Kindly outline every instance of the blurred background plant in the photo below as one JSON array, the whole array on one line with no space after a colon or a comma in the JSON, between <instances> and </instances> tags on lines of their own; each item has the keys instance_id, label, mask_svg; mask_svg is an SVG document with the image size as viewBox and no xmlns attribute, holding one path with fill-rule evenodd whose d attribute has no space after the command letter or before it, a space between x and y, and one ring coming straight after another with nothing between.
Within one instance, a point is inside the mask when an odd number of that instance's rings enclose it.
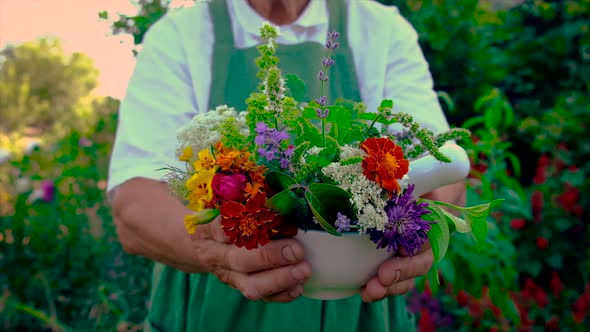
<instances>
[{"instance_id":1,"label":"blurred background plant","mask_svg":"<svg viewBox=\"0 0 590 332\"><path fill-rule=\"evenodd\" d=\"M590 144L587 133L590 116L590 0L541 1L447 0L380 0L398 6L420 34L420 42L430 64L443 107L452 125L469 127L474 133L473 140L462 143L472 159L468 196L470 203L488 200L493 196L507 199L489 220L489 237L480 260L471 258L478 253L473 240L458 234L440 268L442 284L439 288L420 280L419 290L408 297L410 308L418 317L420 331L590 331L590 233L589 216L590 196ZM124 254L116 238L104 191L109 153L116 126L118 101L112 98L88 96L96 82L96 70L81 54L65 57L57 40L42 40L8 48L0 52L0 147L12 152L0 169L0 330L65 330L126 331L140 328L148 303L150 262ZM126 16L102 12L97 15L110 23L114 33L132 35L138 53L143 36L149 27L172 8L165 0L137 0L138 15ZM25 152L14 143L25 137L41 138L40 147Z\"/></svg>"}]
</instances>

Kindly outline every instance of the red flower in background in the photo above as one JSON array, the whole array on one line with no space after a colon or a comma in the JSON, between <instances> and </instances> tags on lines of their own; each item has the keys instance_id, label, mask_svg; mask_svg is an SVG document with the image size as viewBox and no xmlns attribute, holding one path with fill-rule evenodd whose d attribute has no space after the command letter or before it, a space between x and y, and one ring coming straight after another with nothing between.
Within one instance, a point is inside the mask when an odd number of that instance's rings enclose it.
<instances>
[{"instance_id":1,"label":"red flower in background","mask_svg":"<svg viewBox=\"0 0 590 332\"><path fill-rule=\"evenodd\" d=\"M418 323L419 331L422 332L435 332L436 330L436 325L428 309L426 308L425 308L421 310L420 315L420 319Z\"/></svg>"},{"instance_id":2,"label":"red flower in background","mask_svg":"<svg viewBox=\"0 0 590 332\"><path fill-rule=\"evenodd\" d=\"M537 237L536 240L536 244L539 249L544 249L548 248L549 244L549 240L543 237Z\"/></svg>"},{"instance_id":3,"label":"red flower in background","mask_svg":"<svg viewBox=\"0 0 590 332\"><path fill-rule=\"evenodd\" d=\"M511 220L510 225L513 229L518 230L519 230L523 229L526 225L526 220L522 218L518 218Z\"/></svg>"},{"instance_id":4,"label":"red flower in background","mask_svg":"<svg viewBox=\"0 0 590 332\"><path fill-rule=\"evenodd\" d=\"M532 193L531 198L531 206L534 219L537 223L541 221L542 221L543 217L542 216L542 210L544 206L544 196L542 192L537 190Z\"/></svg>"},{"instance_id":5,"label":"red flower in background","mask_svg":"<svg viewBox=\"0 0 590 332\"><path fill-rule=\"evenodd\" d=\"M552 271L552 276L550 282L550 287L555 298L560 298L561 293L564 288L564 285L557 271Z\"/></svg>"},{"instance_id":6,"label":"red flower in background","mask_svg":"<svg viewBox=\"0 0 590 332\"><path fill-rule=\"evenodd\" d=\"M572 311L573 319L577 324L581 324L586 318L590 313L590 283L588 283L585 288L584 292L573 305Z\"/></svg>"},{"instance_id":7,"label":"red flower in background","mask_svg":"<svg viewBox=\"0 0 590 332\"><path fill-rule=\"evenodd\" d=\"M258 193L253 196L244 204L239 203L232 201L226 201L221 205L220 212L222 217L221 224L225 233L236 246L241 247L245 246L248 249L253 249L258 247L258 245L266 245L270 240L270 236L276 232L273 228L279 224L280 220L277 214L270 209L265 207L266 197L265 193Z\"/></svg>"},{"instance_id":8,"label":"red flower in background","mask_svg":"<svg viewBox=\"0 0 590 332\"><path fill-rule=\"evenodd\" d=\"M581 216L583 212L583 209L579 203L580 193L579 189L575 187L568 183L566 183L564 187L564 192L557 197L557 201L558 201L562 208L571 213L578 216Z\"/></svg>"}]
</instances>

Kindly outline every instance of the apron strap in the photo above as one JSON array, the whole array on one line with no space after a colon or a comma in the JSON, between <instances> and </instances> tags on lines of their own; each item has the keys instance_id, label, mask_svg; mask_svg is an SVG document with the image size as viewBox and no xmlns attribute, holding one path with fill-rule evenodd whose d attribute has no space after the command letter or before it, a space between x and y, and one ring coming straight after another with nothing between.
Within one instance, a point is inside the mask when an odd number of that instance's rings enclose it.
<instances>
[{"instance_id":1,"label":"apron strap","mask_svg":"<svg viewBox=\"0 0 590 332\"><path fill-rule=\"evenodd\" d=\"M348 49L348 35L347 31L348 27L347 24L348 0L326 0L328 4L329 14L329 31L331 32L335 31L340 33L340 37L338 41L340 45L336 52L340 49Z\"/></svg>"},{"instance_id":2,"label":"apron strap","mask_svg":"<svg viewBox=\"0 0 590 332\"><path fill-rule=\"evenodd\" d=\"M226 0L211 0L209 3L210 14L212 19L214 30L214 43L227 43L230 45L234 45L234 39L231 19L229 15L229 11L227 7Z\"/></svg>"}]
</instances>

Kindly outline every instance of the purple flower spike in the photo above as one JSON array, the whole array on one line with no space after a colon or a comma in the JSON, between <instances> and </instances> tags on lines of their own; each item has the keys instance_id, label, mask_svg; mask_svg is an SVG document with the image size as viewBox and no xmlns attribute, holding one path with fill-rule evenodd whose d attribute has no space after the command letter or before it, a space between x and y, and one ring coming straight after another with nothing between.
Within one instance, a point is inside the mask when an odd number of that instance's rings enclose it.
<instances>
[{"instance_id":1,"label":"purple flower spike","mask_svg":"<svg viewBox=\"0 0 590 332\"><path fill-rule=\"evenodd\" d=\"M345 215L344 215L339 212L337 214L337 218L335 222L335 226L337 227L337 232L348 231L350 231L350 224L351 220Z\"/></svg>"},{"instance_id":2,"label":"purple flower spike","mask_svg":"<svg viewBox=\"0 0 590 332\"><path fill-rule=\"evenodd\" d=\"M323 96L319 98L318 97L315 101L321 106L324 106L326 104L327 100L327 96Z\"/></svg>"},{"instance_id":3,"label":"purple flower spike","mask_svg":"<svg viewBox=\"0 0 590 332\"><path fill-rule=\"evenodd\" d=\"M406 250L409 256L414 256L427 241L427 233L431 228L431 223L422 219L423 215L431 212L425 208L429 205L425 203L418 204L416 200L413 196L414 185L410 185L402 195L398 196L387 202L385 209L388 218L388 222L385 226L383 231L375 230L369 231L370 239L376 243L378 248L387 248L391 252L396 252L402 248Z\"/></svg>"},{"instance_id":4,"label":"purple flower spike","mask_svg":"<svg viewBox=\"0 0 590 332\"><path fill-rule=\"evenodd\" d=\"M324 68L328 68L334 65L335 61L333 59L329 58L324 58L323 57L322 64Z\"/></svg>"},{"instance_id":5,"label":"purple flower spike","mask_svg":"<svg viewBox=\"0 0 590 332\"><path fill-rule=\"evenodd\" d=\"M331 32L328 32L328 38L334 40L338 39L339 37L339 32L335 31Z\"/></svg>"},{"instance_id":6,"label":"purple flower spike","mask_svg":"<svg viewBox=\"0 0 590 332\"><path fill-rule=\"evenodd\" d=\"M324 119L328 117L329 113L329 109L327 109L327 108L323 110L320 108L316 108L316 112L317 116L321 119Z\"/></svg>"},{"instance_id":7,"label":"purple flower spike","mask_svg":"<svg viewBox=\"0 0 590 332\"><path fill-rule=\"evenodd\" d=\"M328 76L323 72L325 71L319 71L317 76L318 80L323 81L328 81Z\"/></svg>"},{"instance_id":8,"label":"purple flower spike","mask_svg":"<svg viewBox=\"0 0 590 332\"><path fill-rule=\"evenodd\" d=\"M285 150L281 145L282 142L289 139L289 133L272 128L270 128L265 122L257 122L255 130L257 134L254 141L258 147L257 151L260 156L268 161L278 160L282 168L288 168L290 164L290 160L292 155L292 150L290 153L289 149Z\"/></svg>"}]
</instances>

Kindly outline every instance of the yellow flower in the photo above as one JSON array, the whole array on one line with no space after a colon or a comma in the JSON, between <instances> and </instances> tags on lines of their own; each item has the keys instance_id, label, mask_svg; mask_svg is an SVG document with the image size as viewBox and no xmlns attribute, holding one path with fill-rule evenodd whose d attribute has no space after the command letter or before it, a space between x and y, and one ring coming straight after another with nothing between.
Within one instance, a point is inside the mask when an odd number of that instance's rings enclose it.
<instances>
[{"instance_id":1,"label":"yellow flower","mask_svg":"<svg viewBox=\"0 0 590 332\"><path fill-rule=\"evenodd\" d=\"M201 150L198 154L198 160L194 162L194 168L197 172L202 169L208 170L213 168L218 169L215 165L215 159L210 150L208 149L203 149L205 150Z\"/></svg>"},{"instance_id":2,"label":"yellow flower","mask_svg":"<svg viewBox=\"0 0 590 332\"><path fill-rule=\"evenodd\" d=\"M190 178L186 181L186 188L188 189L189 193L187 198L189 202L188 207L195 211L199 211L205 208L210 201L212 200L213 196L211 184L216 171L215 169L205 169L201 168Z\"/></svg>"},{"instance_id":3,"label":"yellow flower","mask_svg":"<svg viewBox=\"0 0 590 332\"><path fill-rule=\"evenodd\" d=\"M198 225L206 224L214 220L220 213L218 209L204 209L192 215L185 216L184 221L185 227L189 234L194 234Z\"/></svg>"},{"instance_id":4,"label":"yellow flower","mask_svg":"<svg viewBox=\"0 0 590 332\"><path fill-rule=\"evenodd\" d=\"M180 161L189 162L192 157L193 157L193 152L191 147L189 146L187 146L183 151L179 158Z\"/></svg>"}]
</instances>

